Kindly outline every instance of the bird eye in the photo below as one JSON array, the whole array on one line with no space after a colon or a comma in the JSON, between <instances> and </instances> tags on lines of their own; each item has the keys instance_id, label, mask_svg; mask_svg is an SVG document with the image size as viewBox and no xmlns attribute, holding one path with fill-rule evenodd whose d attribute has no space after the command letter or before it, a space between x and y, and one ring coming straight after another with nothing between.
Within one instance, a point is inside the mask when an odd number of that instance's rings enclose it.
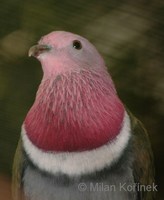
<instances>
[{"instance_id":1,"label":"bird eye","mask_svg":"<svg viewBox=\"0 0 164 200\"><path fill-rule=\"evenodd\" d=\"M80 50L82 47L82 45L80 41L76 40L74 40L73 43L73 47L78 50Z\"/></svg>"}]
</instances>

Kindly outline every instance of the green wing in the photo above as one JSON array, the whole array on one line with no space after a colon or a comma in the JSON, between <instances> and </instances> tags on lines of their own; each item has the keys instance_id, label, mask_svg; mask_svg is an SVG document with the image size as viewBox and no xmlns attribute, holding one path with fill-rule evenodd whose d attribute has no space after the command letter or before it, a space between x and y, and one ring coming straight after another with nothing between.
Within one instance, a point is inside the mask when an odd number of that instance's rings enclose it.
<instances>
[{"instance_id":1,"label":"green wing","mask_svg":"<svg viewBox=\"0 0 164 200\"><path fill-rule=\"evenodd\" d=\"M13 165L12 183L12 192L13 200L22 200L24 199L22 190L21 185L21 178L23 170L23 168L25 161L23 154L22 145L22 143L21 138L18 143L18 144L15 155Z\"/></svg>"},{"instance_id":2,"label":"green wing","mask_svg":"<svg viewBox=\"0 0 164 200\"><path fill-rule=\"evenodd\" d=\"M153 155L152 151L151 146L147 132L144 128L141 122L135 118L132 114L129 114L131 119L132 127L133 139L132 144L133 146L132 147L134 151L134 155L133 172L135 180L135 183L139 183L141 185L146 185L144 186L150 185L152 186L155 181L154 180L154 166ZM139 197L137 198L140 200L151 200L155 199L155 193L153 190L149 191L144 191L146 192L140 190L138 193Z\"/></svg>"}]
</instances>

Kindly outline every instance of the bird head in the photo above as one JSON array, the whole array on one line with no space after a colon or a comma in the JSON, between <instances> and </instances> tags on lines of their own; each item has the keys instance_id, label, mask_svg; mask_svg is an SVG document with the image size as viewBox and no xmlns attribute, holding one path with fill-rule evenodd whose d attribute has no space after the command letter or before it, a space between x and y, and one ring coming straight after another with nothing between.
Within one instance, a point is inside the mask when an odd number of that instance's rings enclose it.
<instances>
[{"instance_id":1,"label":"bird head","mask_svg":"<svg viewBox=\"0 0 164 200\"><path fill-rule=\"evenodd\" d=\"M106 69L103 58L100 55L94 46L86 39L78 35L72 33L61 31L55 31L41 38L37 45L32 46L29 51L29 56L33 56L37 58L41 63L43 68L45 78L55 75L67 72L75 71L78 72L84 69L97 70L106 70Z\"/></svg>"}]
</instances>

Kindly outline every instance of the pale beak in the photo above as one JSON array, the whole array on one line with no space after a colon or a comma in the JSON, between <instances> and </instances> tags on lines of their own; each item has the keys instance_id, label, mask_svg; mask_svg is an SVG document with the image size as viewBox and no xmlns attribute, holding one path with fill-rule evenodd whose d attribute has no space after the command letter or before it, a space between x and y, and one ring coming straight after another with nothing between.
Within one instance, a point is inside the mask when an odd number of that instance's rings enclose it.
<instances>
[{"instance_id":1,"label":"pale beak","mask_svg":"<svg viewBox=\"0 0 164 200\"><path fill-rule=\"evenodd\" d=\"M39 44L41 45L37 44L39 45L35 45L30 48L28 54L29 57L33 56L36 57L45 52L47 52L51 50L51 46L47 45L43 45Z\"/></svg>"}]
</instances>

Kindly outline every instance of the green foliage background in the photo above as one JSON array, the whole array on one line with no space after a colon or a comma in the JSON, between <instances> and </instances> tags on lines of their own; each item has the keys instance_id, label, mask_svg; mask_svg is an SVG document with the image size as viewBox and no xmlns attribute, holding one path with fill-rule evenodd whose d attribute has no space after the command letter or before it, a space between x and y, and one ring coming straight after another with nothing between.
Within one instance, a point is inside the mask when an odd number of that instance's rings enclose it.
<instances>
[{"instance_id":1,"label":"green foliage background","mask_svg":"<svg viewBox=\"0 0 164 200\"><path fill-rule=\"evenodd\" d=\"M98 49L104 57L115 82L120 97L129 108L145 125L150 135L155 157L156 172L156 176L159 192L158 199L163 199L164 195L162 189L164 185L164 171L163 152L164 138L163 134L164 126L164 47L164 2L161 0L107 0L103 1L89 0L78 0L74 1L62 0L49 0L43 1L33 0L1 0L0 13L0 174L11 174L12 160L19 136L21 125L27 112L34 100L36 91L41 79L42 75L40 64L36 60L28 58L27 53L30 46L36 43L39 38L45 34L53 30L63 30L77 33L89 39Z\"/></svg>"}]
</instances>

